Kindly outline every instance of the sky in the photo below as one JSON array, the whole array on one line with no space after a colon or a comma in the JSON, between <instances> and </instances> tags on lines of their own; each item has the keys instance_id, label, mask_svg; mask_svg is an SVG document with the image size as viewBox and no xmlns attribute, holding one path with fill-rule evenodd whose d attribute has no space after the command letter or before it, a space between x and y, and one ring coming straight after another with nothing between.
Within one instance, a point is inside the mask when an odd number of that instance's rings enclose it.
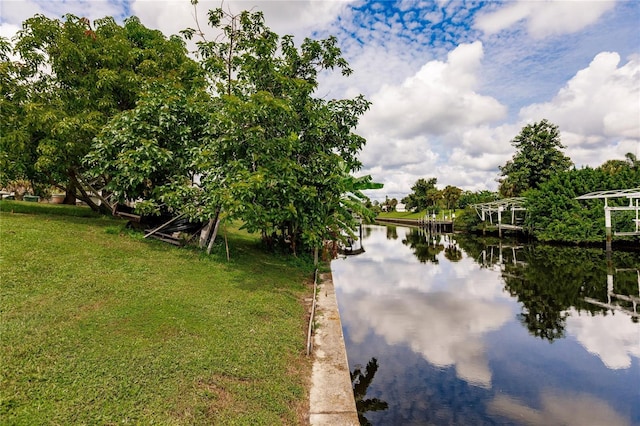
<instances>
[{"instance_id":1,"label":"sky","mask_svg":"<svg viewBox=\"0 0 640 426\"><path fill-rule=\"evenodd\" d=\"M640 157L640 0L489 1L434 0L368 1L356 0L200 1L196 9L186 0L0 0L0 36L12 37L25 19L39 13L56 18L68 13L93 19L112 16L119 21L136 14L145 26L162 30L167 36L194 25L196 13L201 23L206 22L206 10L222 6L232 12L248 9L264 11L266 24L279 35L292 34L299 43L306 37L318 39L336 35L343 53L354 72L349 78L336 73L324 73L316 95L325 99L350 98L363 94L373 105L363 116L356 132L368 140L360 156L363 167L356 175L369 174L385 188L366 193L373 199L406 197L417 179L436 177L438 189L452 184L465 190L497 190L500 167L513 157L515 149L510 143L525 125L546 119L559 126L564 152L579 167L596 167L609 159L624 159L627 152Z\"/></svg>"}]
</instances>

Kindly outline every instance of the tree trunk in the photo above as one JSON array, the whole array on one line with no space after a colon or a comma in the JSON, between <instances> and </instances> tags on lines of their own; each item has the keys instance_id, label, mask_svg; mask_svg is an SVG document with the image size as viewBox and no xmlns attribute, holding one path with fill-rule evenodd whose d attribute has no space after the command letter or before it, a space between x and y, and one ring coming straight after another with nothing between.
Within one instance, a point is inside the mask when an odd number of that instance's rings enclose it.
<instances>
[{"instance_id":1,"label":"tree trunk","mask_svg":"<svg viewBox=\"0 0 640 426\"><path fill-rule=\"evenodd\" d=\"M216 210L215 224L210 241L207 248L207 254L209 255L211 251L216 238L220 222L220 214L221 210L219 207L217 211Z\"/></svg>"},{"instance_id":2,"label":"tree trunk","mask_svg":"<svg viewBox=\"0 0 640 426\"><path fill-rule=\"evenodd\" d=\"M103 211L101 207L93 201L82 185L77 176L75 170L71 169L69 172L69 177L70 181L69 183L73 189L73 199L78 198L87 204L93 211L99 212ZM69 195L69 191L67 189L67 194L65 198L65 202ZM77 190L81 193L79 194L75 191ZM105 207L107 211L111 210Z\"/></svg>"},{"instance_id":3,"label":"tree trunk","mask_svg":"<svg viewBox=\"0 0 640 426\"><path fill-rule=\"evenodd\" d=\"M207 244L210 234L214 225L215 221L214 219L210 219L207 225L202 229L199 242L199 248L204 248Z\"/></svg>"},{"instance_id":4,"label":"tree trunk","mask_svg":"<svg viewBox=\"0 0 640 426\"><path fill-rule=\"evenodd\" d=\"M69 179L69 181L66 186L65 191L65 197L63 201L63 204L74 205L76 204L76 193L73 180Z\"/></svg>"}]
</instances>

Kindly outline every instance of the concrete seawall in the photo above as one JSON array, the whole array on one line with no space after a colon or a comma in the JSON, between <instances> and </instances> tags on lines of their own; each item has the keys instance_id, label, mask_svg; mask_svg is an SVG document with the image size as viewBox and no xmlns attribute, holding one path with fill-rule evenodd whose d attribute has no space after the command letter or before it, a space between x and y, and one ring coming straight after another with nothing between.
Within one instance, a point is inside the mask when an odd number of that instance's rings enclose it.
<instances>
[{"instance_id":1,"label":"concrete seawall","mask_svg":"<svg viewBox=\"0 0 640 426\"><path fill-rule=\"evenodd\" d=\"M313 339L313 349L314 359L312 371L310 398L310 411L309 420L311 426L355 426L359 425L351 381L338 306L331 274L327 273L321 275L316 305L316 328Z\"/></svg>"}]
</instances>

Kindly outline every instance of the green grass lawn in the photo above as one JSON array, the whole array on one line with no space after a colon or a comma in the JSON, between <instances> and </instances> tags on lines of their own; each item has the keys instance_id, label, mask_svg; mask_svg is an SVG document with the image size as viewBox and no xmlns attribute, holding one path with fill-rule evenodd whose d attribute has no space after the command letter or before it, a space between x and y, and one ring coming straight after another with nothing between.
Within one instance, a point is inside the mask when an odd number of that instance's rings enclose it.
<instances>
[{"instance_id":1,"label":"green grass lawn","mask_svg":"<svg viewBox=\"0 0 640 426\"><path fill-rule=\"evenodd\" d=\"M180 249L160 242L145 240L125 229L122 222L113 219L1 212L0 223L0 424L266 424L299 424L307 413L307 386L311 362L304 357L307 310L302 299L309 296L310 266L293 258L267 255L260 251L254 238L237 230L228 230L232 261L227 262L224 246L220 243L209 257L194 249Z\"/></svg>"}]
</instances>

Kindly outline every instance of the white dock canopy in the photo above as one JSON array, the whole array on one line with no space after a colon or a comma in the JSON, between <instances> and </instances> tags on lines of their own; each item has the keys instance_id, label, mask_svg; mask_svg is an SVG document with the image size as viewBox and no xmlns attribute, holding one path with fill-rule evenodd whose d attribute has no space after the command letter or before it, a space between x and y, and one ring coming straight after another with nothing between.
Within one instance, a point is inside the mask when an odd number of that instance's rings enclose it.
<instances>
[{"instance_id":1,"label":"white dock canopy","mask_svg":"<svg viewBox=\"0 0 640 426\"><path fill-rule=\"evenodd\" d=\"M523 220L522 213L518 218L516 212L526 212L526 208L524 207L525 197L512 197L484 203L475 204L473 205L478 215L483 222L489 221L494 226L493 215L497 213L497 221L495 224L498 228L500 237L502 235L502 229L515 230L523 231L523 226L518 222ZM501 214L511 212L511 223L503 223Z\"/></svg>"},{"instance_id":2,"label":"white dock canopy","mask_svg":"<svg viewBox=\"0 0 640 426\"><path fill-rule=\"evenodd\" d=\"M625 197L631 199L640 199L640 187L638 188L627 189L619 190L612 190L598 191L585 194L575 198L579 200L594 199L603 199L607 200L609 198L620 198Z\"/></svg>"},{"instance_id":3,"label":"white dock canopy","mask_svg":"<svg viewBox=\"0 0 640 426\"><path fill-rule=\"evenodd\" d=\"M631 220L635 223L635 231L627 232L615 232L614 234L618 236L631 236L640 235L640 187L628 189L598 191L585 194L576 198L577 200L600 199L604 199L605 203L604 207L605 215L606 243L610 248L612 228L611 213L614 211L635 211L635 219ZM609 206L607 201L611 198L625 198L629 199L629 206Z\"/></svg>"}]
</instances>

